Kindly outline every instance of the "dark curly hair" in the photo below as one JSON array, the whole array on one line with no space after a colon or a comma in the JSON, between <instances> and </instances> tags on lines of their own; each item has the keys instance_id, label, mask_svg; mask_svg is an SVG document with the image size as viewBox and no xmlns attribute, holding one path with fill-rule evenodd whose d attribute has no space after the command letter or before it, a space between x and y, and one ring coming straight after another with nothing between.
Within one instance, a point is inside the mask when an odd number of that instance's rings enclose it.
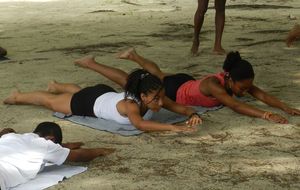
<instances>
[{"instance_id":1,"label":"dark curly hair","mask_svg":"<svg viewBox=\"0 0 300 190\"><path fill-rule=\"evenodd\" d=\"M141 101L141 93L143 93L147 95L147 93L157 90L159 90L163 88L163 84L162 82L157 76L153 75L147 71L142 69L136 69L128 75L127 82L125 86L125 100L129 97L131 97L138 101Z\"/></svg>"}]
</instances>

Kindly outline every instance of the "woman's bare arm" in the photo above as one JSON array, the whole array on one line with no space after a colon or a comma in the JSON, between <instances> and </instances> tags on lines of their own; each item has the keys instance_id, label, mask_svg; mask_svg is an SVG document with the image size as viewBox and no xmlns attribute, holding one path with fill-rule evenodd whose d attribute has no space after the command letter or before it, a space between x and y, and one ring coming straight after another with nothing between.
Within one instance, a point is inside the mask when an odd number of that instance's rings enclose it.
<instances>
[{"instance_id":1,"label":"woman's bare arm","mask_svg":"<svg viewBox=\"0 0 300 190\"><path fill-rule=\"evenodd\" d=\"M252 85L254 86L249 90L249 94L250 94L254 97L270 106L281 109L282 110L289 114L294 115L300 115L300 110L292 108L288 106L275 97L267 93L256 86Z\"/></svg>"},{"instance_id":2,"label":"woman's bare arm","mask_svg":"<svg viewBox=\"0 0 300 190\"><path fill-rule=\"evenodd\" d=\"M196 110L190 107L184 106L177 103L173 101L167 97L165 96L163 100L163 107L166 109L179 114L184 115L189 117L188 122L187 120L187 125L192 126L196 126L202 123L202 120L198 114L194 114L197 113Z\"/></svg>"},{"instance_id":3,"label":"woman's bare arm","mask_svg":"<svg viewBox=\"0 0 300 190\"><path fill-rule=\"evenodd\" d=\"M241 102L235 99L229 95L227 93L223 86L217 82L213 80L211 80L206 83L207 84L207 88L212 96L214 97L224 105L230 108L236 112L242 114L249 116L261 118L268 119L268 120L279 123L288 123L287 119L277 114L268 115L268 117L266 118L266 113L269 113L267 112L262 110L254 107L243 102Z\"/></svg>"},{"instance_id":4,"label":"woman's bare arm","mask_svg":"<svg viewBox=\"0 0 300 190\"><path fill-rule=\"evenodd\" d=\"M196 131L196 128L193 128L181 126L177 126L170 124L166 124L153 121L145 120L141 117L140 112L139 105L132 101L126 101L126 104L125 102L127 112L126 114L132 124L133 125L137 128L143 131L151 132L156 131L173 131L177 132L184 131Z\"/></svg>"}]
</instances>

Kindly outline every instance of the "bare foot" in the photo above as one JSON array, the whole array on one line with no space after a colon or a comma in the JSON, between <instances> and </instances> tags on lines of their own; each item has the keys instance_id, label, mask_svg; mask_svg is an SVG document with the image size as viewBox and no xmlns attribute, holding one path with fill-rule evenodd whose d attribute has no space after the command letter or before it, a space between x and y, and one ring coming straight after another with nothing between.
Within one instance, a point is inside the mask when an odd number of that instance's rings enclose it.
<instances>
[{"instance_id":1,"label":"bare foot","mask_svg":"<svg viewBox=\"0 0 300 190\"><path fill-rule=\"evenodd\" d=\"M55 85L58 83L54 80L53 80L49 82L46 90L47 91L54 94L58 93L58 90L57 92Z\"/></svg>"},{"instance_id":2,"label":"bare foot","mask_svg":"<svg viewBox=\"0 0 300 190\"><path fill-rule=\"evenodd\" d=\"M136 50L134 48L130 48L124 51L122 51L117 54L117 58L122 59L128 59L130 60L135 54L136 56Z\"/></svg>"},{"instance_id":3,"label":"bare foot","mask_svg":"<svg viewBox=\"0 0 300 190\"><path fill-rule=\"evenodd\" d=\"M288 34L287 38L286 39L286 45L289 47L291 47L294 41L296 41L299 37L300 39L300 25L295 25Z\"/></svg>"},{"instance_id":4,"label":"bare foot","mask_svg":"<svg viewBox=\"0 0 300 190\"><path fill-rule=\"evenodd\" d=\"M91 64L95 63L95 56L91 55L89 55L82 58L78 59L77 58L74 62L74 64L81 67L86 68L90 67L89 66L89 64Z\"/></svg>"},{"instance_id":5,"label":"bare foot","mask_svg":"<svg viewBox=\"0 0 300 190\"><path fill-rule=\"evenodd\" d=\"M12 105L17 104L16 99L19 94L20 94L19 90L16 90L14 91L10 94L8 98L7 98L2 102L5 104L11 104Z\"/></svg>"},{"instance_id":6,"label":"bare foot","mask_svg":"<svg viewBox=\"0 0 300 190\"><path fill-rule=\"evenodd\" d=\"M198 51L199 45L199 41L195 41L194 39L193 44L191 50L192 57L193 56L198 56L199 55Z\"/></svg>"},{"instance_id":7,"label":"bare foot","mask_svg":"<svg viewBox=\"0 0 300 190\"><path fill-rule=\"evenodd\" d=\"M226 54L226 51L221 47L217 47L219 48L215 47L213 50L213 53L216 55L222 55Z\"/></svg>"}]
</instances>

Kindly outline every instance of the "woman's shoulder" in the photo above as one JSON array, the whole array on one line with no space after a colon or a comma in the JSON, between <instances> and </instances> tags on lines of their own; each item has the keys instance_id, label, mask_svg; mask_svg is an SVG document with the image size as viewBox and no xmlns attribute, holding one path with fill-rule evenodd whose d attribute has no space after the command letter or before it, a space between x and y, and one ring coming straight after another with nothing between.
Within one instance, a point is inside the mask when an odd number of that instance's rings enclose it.
<instances>
[{"instance_id":1,"label":"woman's shoulder","mask_svg":"<svg viewBox=\"0 0 300 190\"><path fill-rule=\"evenodd\" d=\"M205 80L213 84L221 84L223 87L225 80L225 73L223 72L218 72L220 73L211 74L204 78L203 81Z\"/></svg>"}]
</instances>

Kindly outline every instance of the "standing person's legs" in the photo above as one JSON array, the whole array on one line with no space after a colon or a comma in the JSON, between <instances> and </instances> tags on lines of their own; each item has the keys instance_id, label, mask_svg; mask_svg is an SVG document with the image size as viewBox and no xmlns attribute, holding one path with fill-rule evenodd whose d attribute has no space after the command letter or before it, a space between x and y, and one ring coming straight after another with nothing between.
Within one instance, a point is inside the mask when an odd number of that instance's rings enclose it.
<instances>
[{"instance_id":1,"label":"standing person's legs","mask_svg":"<svg viewBox=\"0 0 300 190\"><path fill-rule=\"evenodd\" d=\"M74 61L75 65L77 65L84 68L87 68L96 72L102 75L111 80L119 85L123 88L125 87L127 80L128 74L125 72L119 69L101 64L95 61L95 57L93 56L87 56L80 59L78 59Z\"/></svg>"},{"instance_id":2,"label":"standing person's legs","mask_svg":"<svg viewBox=\"0 0 300 190\"><path fill-rule=\"evenodd\" d=\"M191 53L194 55L197 55L200 42L199 41L199 34L200 34L204 19L204 16L207 10L208 6L208 4L209 0L198 0L198 5L196 13L195 11L194 20L194 35L193 44L191 49ZM214 1L218 1L220 0L216 0Z\"/></svg>"},{"instance_id":3,"label":"standing person's legs","mask_svg":"<svg viewBox=\"0 0 300 190\"><path fill-rule=\"evenodd\" d=\"M162 72L156 63L141 56L136 52L134 48L131 48L127 50L119 53L118 56L118 58L123 59L130 60L137 63L145 70L161 79L163 82L164 77L168 75L168 74Z\"/></svg>"},{"instance_id":4,"label":"standing person's legs","mask_svg":"<svg viewBox=\"0 0 300 190\"><path fill-rule=\"evenodd\" d=\"M224 54L225 52L225 51L222 47L221 43L222 37L223 32L225 23L225 8L226 0L215 0L215 8L216 12L215 17L215 26L216 30L215 35L215 42L213 52L215 52L217 54Z\"/></svg>"},{"instance_id":5,"label":"standing person's legs","mask_svg":"<svg viewBox=\"0 0 300 190\"><path fill-rule=\"evenodd\" d=\"M70 105L73 94L69 93L57 94L53 94L49 92L43 91L36 91L27 93L23 93L18 91L14 91L8 98L3 101L4 104L11 104L15 105L19 104L30 105L35 105L42 106L53 111L61 112L65 114L71 114L71 107Z\"/></svg>"},{"instance_id":6,"label":"standing person's legs","mask_svg":"<svg viewBox=\"0 0 300 190\"><path fill-rule=\"evenodd\" d=\"M48 83L47 91L51 93L57 94L64 93L70 93L74 94L81 90L82 88L79 86L75 84L67 83L60 83L54 80Z\"/></svg>"}]
</instances>

